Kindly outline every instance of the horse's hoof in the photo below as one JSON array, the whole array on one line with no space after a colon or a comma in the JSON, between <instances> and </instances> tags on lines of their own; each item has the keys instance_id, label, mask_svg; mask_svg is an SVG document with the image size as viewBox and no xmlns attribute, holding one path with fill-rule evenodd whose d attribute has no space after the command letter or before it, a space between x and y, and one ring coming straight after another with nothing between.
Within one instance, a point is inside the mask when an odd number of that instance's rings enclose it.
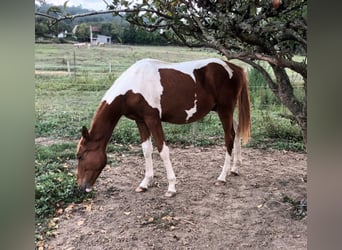
<instances>
[{"instance_id":1,"label":"horse's hoof","mask_svg":"<svg viewBox=\"0 0 342 250\"><path fill-rule=\"evenodd\" d=\"M226 181L218 180L215 182L216 187L217 186L222 186L226 184Z\"/></svg>"},{"instance_id":2,"label":"horse's hoof","mask_svg":"<svg viewBox=\"0 0 342 250\"><path fill-rule=\"evenodd\" d=\"M167 191L164 195L166 197L170 198L175 196L176 194L176 192Z\"/></svg>"},{"instance_id":3,"label":"horse's hoof","mask_svg":"<svg viewBox=\"0 0 342 250\"><path fill-rule=\"evenodd\" d=\"M234 171L231 171L229 175L234 176L239 176L239 173Z\"/></svg>"},{"instance_id":4,"label":"horse's hoof","mask_svg":"<svg viewBox=\"0 0 342 250\"><path fill-rule=\"evenodd\" d=\"M145 188L138 186L135 191L138 193L145 192L147 191L147 188Z\"/></svg>"}]
</instances>

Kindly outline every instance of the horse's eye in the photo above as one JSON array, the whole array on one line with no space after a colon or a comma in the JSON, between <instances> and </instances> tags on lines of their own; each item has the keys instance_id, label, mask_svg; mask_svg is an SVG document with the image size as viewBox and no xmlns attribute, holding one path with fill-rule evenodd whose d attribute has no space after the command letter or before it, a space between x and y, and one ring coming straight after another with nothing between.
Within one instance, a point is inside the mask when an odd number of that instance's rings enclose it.
<instances>
[{"instance_id":1,"label":"horse's eye","mask_svg":"<svg viewBox=\"0 0 342 250\"><path fill-rule=\"evenodd\" d=\"M82 156L79 154L77 154L77 159L80 160L82 159Z\"/></svg>"}]
</instances>

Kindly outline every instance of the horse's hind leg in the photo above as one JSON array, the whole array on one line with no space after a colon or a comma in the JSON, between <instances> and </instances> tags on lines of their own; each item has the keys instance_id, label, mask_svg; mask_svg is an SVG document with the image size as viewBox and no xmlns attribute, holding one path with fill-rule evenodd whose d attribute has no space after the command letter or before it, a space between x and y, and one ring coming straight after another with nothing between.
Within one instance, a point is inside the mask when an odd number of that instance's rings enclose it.
<instances>
[{"instance_id":1,"label":"horse's hind leg","mask_svg":"<svg viewBox=\"0 0 342 250\"><path fill-rule=\"evenodd\" d=\"M233 126L233 111L229 112L229 110L226 110L222 111L218 111L218 114L222 124L224 130L225 138L226 152L224 166L223 164L222 170L217 180L216 185L220 185L225 183L227 174L230 168L230 164L233 147L234 140L235 134Z\"/></svg>"},{"instance_id":2,"label":"horse's hind leg","mask_svg":"<svg viewBox=\"0 0 342 250\"><path fill-rule=\"evenodd\" d=\"M242 163L241 156L241 140L240 136L238 132L238 125L236 121L234 119L233 124L233 125L235 133L233 151L233 165L230 171L231 174L234 175L238 175L238 167L240 167Z\"/></svg>"},{"instance_id":3,"label":"horse's hind leg","mask_svg":"<svg viewBox=\"0 0 342 250\"><path fill-rule=\"evenodd\" d=\"M142 192L146 191L154 175L152 158L153 146L151 140L150 133L145 123L138 123L137 121L137 124L139 131L142 143L142 149L145 160L145 177L136 189L136 192Z\"/></svg>"}]
</instances>

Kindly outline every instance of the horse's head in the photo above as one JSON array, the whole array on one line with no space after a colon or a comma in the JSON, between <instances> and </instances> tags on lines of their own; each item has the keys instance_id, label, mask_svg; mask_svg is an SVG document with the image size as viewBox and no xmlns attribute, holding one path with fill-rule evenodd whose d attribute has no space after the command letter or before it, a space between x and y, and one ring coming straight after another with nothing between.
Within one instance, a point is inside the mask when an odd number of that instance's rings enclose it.
<instances>
[{"instance_id":1,"label":"horse's head","mask_svg":"<svg viewBox=\"0 0 342 250\"><path fill-rule=\"evenodd\" d=\"M104 149L101 147L99 142L97 142L91 138L88 131L86 127L82 127L82 136L78 144L77 151L78 164L77 169L77 184L79 189L83 191L90 192L97 178L105 166L107 162L107 157Z\"/></svg>"}]
</instances>

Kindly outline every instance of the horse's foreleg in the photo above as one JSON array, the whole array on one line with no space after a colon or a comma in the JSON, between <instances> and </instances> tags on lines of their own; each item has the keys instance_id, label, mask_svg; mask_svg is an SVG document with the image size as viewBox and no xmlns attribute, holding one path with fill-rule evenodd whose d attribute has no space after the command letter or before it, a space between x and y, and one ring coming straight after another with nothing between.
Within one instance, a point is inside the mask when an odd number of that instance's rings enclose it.
<instances>
[{"instance_id":1,"label":"horse's foreleg","mask_svg":"<svg viewBox=\"0 0 342 250\"><path fill-rule=\"evenodd\" d=\"M163 143L162 150L160 151L160 155L164 163L166 169L168 182L169 183L168 190L165 194L166 197L172 197L176 194L176 190L175 186L176 182L176 177L173 169L172 166L169 155L169 148L165 145L167 144Z\"/></svg>"},{"instance_id":2,"label":"horse's foreleg","mask_svg":"<svg viewBox=\"0 0 342 250\"><path fill-rule=\"evenodd\" d=\"M144 178L137 189L136 190L137 192L141 192L146 191L150 183L153 178L154 173L153 170L153 165L152 158L153 146L151 140L151 138L149 138L144 142L142 143L142 147L143 153L145 160L145 176Z\"/></svg>"},{"instance_id":3,"label":"horse's foreleg","mask_svg":"<svg viewBox=\"0 0 342 250\"><path fill-rule=\"evenodd\" d=\"M147 126L144 122L137 121L136 123L139 130L140 136L142 143L142 149L145 160L145 176L140 185L136 188L136 192L141 192L146 191L153 177L153 167L152 158L153 146L151 140L151 134Z\"/></svg>"},{"instance_id":4,"label":"horse's foreleg","mask_svg":"<svg viewBox=\"0 0 342 250\"><path fill-rule=\"evenodd\" d=\"M165 194L166 197L172 197L176 194L176 190L175 186L176 182L176 177L171 164L169 153L169 148L166 146L164 133L162 127L161 121L156 117L151 117L150 119L146 119L145 121L155 140L161 159L162 159L166 169L168 182L169 183L168 187L168 191Z\"/></svg>"}]
</instances>

